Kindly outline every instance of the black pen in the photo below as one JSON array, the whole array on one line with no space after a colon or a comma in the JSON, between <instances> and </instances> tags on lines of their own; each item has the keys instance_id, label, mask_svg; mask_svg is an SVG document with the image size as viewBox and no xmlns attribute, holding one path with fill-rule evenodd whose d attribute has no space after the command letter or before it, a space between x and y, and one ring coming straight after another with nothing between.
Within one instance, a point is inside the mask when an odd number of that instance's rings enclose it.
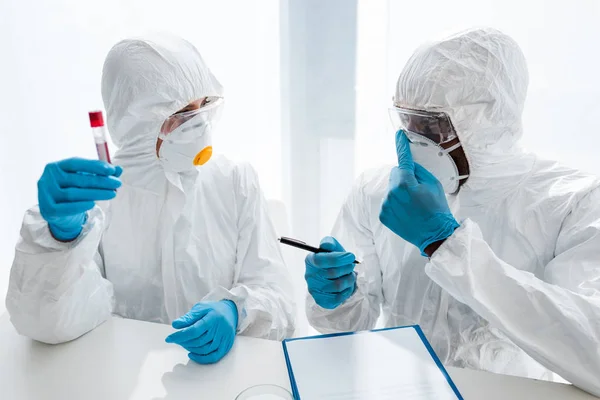
<instances>
[{"instance_id":1,"label":"black pen","mask_svg":"<svg viewBox=\"0 0 600 400\"><path fill-rule=\"evenodd\" d=\"M294 239L287 237L280 237L278 240L283 244L291 246L300 249L315 253L330 253L331 251L320 248L314 247L309 245L304 242ZM356 260L352 263L356 264L360 264L360 261Z\"/></svg>"}]
</instances>

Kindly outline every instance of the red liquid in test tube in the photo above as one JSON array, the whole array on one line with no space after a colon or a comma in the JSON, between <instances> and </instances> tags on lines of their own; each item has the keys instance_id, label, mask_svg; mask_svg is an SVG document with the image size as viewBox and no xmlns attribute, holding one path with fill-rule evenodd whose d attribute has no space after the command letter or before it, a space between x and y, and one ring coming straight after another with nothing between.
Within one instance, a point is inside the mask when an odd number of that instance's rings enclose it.
<instances>
[{"instance_id":1,"label":"red liquid in test tube","mask_svg":"<svg viewBox=\"0 0 600 400\"><path fill-rule=\"evenodd\" d=\"M104 120L103 116L102 111L90 111L89 114L90 123L96 146L98 157L99 159L109 163L111 162L110 156L107 144L106 128L104 124Z\"/></svg>"},{"instance_id":2,"label":"red liquid in test tube","mask_svg":"<svg viewBox=\"0 0 600 400\"><path fill-rule=\"evenodd\" d=\"M96 143L96 148L99 159L111 163L110 156L108 149L107 143L102 144Z\"/></svg>"}]
</instances>

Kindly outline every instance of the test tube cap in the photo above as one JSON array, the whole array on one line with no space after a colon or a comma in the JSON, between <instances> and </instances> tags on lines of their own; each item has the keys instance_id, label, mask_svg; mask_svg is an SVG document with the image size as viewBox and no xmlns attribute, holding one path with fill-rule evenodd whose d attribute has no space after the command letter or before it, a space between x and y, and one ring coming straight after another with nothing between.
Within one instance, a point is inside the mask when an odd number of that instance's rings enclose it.
<instances>
[{"instance_id":1,"label":"test tube cap","mask_svg":"<svg viewBox=\"0 0 600 400\"><path fill-rule=\"evenodd\" d=\"M89 114L90 123L92 128L100 127L104 126L104 120L102 111L90 111Z\"/></svg>"}]
</instances>

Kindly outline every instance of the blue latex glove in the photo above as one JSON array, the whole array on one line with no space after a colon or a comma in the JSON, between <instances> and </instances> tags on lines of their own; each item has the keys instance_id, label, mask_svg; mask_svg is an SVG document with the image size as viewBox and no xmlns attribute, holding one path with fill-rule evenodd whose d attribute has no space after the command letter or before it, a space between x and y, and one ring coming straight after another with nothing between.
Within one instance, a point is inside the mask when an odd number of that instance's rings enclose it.
<instances>
[{"instance_id":1,"label":"blue latex glove","mask_svg":"<svg viewBox=\"0 0 600 400\"><path fill-rule=\"evenodd\" d=\"M188 357L199 364L210 364L218 362L230 351L235 339L238 322L238 311L235 303L229 300L223 300L218 302L202 302L195 304L188 313L173 321L172 327L180 330L166 337L166 342L178 344L189 352Z\"/></svg>"},{"instance_id":2,"label":"blue latex glove","mask_svg":"<svg viewBox=\"0 0 600 400\"><path fill-rule=\"evenodd\" d=\"M305 259L305 279L307 283L309 293L311 294L317 304L323 308L330 309L335 309L352 295L356 287L356 274L354 271L355 264L352 263L356 260L354 254L347 252L335 238L331 237L326 237L321 241L320 248L332 251L329 253L311 253Z\"/></svg>"},{"instance_id":3,"label":"blue latex glove","mask_svg":"<svg viewBox=\"0 0 600 400\"><path fill-rule=\"evenodd\" d=\"M48 222L51 233L57 239L61 241L70 241L75 239L81 232L87 218L86 212L94 207L95 201L110 200L116 196L116 189L121 186L121 182L118 178L122 172L121 167L111 165L103 161L72 158L53 163L47 164L38 183L38 199L41 215Z\"/></svg>"},{"instance_id":4,"label":"blue latex glove","mask_svg":"<svg viewBox=\"0 0 600 400\"><path fill-rule=\"evenodd\" d=\"M396 147L398 159L398 167L393 168L390 176L388 193L383 203L379 218L384 225L406 241L418 247L423 255L427 256L424 251L430 244L450 237L454 231L459 225L450 211L442 185L429 171L413 161L408 139L403 131L397 131L396 136Z\"/></svg>"}]
</instances>

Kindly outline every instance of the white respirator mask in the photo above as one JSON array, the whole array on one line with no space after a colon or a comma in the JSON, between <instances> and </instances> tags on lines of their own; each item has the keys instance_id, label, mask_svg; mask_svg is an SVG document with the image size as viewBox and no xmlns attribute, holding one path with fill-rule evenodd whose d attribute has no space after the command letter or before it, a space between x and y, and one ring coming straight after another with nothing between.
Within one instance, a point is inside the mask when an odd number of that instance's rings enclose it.
<instances>
[{"instance_id":1,"label":"white respirator mask","mask_svg":"<svg viewBox=\"0 0 600 400\"><path fill-rule=\"evenodd\" d=\"M459 175L458 169L456 164L449 153L462 145L458 143L446 149L435 143L431 140L422 136L413 134L412 132L405 132L409 140L409 145L414 161L422 166L437 178L443 186L445 194L453 194L458 191L460 180L468 177L470 175Z\"/></svg>"},{"instance_id":2,"label":"white respirator mask","mask_svg":"<svg viewBox=\"0 0 600 400\"><path fill-rule=\"evenodd\" d=\"M192 170L208 162L212 155L212 132L219 118L222 109L223 99L216 97L207 99L207 103L199 109L172 115L163 124L159 138L163 141L160 147L158 155L163 166L166 171L180 173Z\"/></svg>"},{"instance_id":3,"label":"white respirator mask","mask_svg":"<svg viewBox=\"0 0 600 400\"><path fill-rule=\"evenodd\" d=\"M394 129L403 131L409 140L409 145L414 161L424 167L439 180L447 194L453 194L458 191L460 180L465 179L470 175L459 175L457 166L449 153L461 146L460 142L444 150L441 144L454 140L457 136L448 116L444 113L419 111L395 106L389 109L389 113Z\"/></svg>"}]
</instances>

